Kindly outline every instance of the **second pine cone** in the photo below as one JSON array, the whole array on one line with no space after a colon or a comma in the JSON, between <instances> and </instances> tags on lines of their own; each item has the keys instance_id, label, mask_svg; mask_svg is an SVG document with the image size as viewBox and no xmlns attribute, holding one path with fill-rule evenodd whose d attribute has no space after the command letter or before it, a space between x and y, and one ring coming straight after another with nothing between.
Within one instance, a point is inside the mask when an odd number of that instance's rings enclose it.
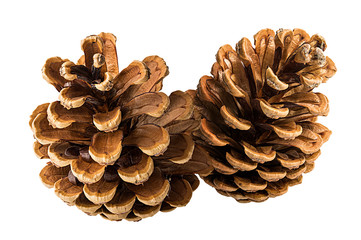
<instances>
[{"instance_id":1,"label":"second pine cone","mask_svg":"<svg viewBox=\"0 0 361 240\"><path fill-rule=\"evenodd\" d=\"M229 45L222 46L216 55L216 60L211 71L212 76L203 76L200 80L197 91L193 92L201 120L200 129L194 133L197 143L202 144L210 153L213 159L212 164L215 170L204 178L205 182L214 187L220 194L232 197L239 202L262 202L271 197L279 196L287 192L288 187L301 183L303 174L311 171L314 167L314 161L320 156L320 148L330 137L331 131L321 124L316 122L318 116L326 116L329 111L329 105L327 97L321 93L313 91L320 83L324 83L336 73L336 67L332 60L324 55L326 44L324 38L318 35L309 36L306 32L300 29L288 30L280 29L276 33L270 29L263 29L254 36L254 45L246 38L241 39L236 45L236 51Z\"/></svg>"}]
</instances>

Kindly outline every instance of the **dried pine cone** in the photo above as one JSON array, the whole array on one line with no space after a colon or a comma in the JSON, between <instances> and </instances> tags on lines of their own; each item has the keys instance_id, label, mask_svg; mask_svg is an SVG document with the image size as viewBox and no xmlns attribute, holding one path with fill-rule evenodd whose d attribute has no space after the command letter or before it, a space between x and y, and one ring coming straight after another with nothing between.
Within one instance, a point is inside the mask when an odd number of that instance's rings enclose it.
<instances>
[{"instance_id":1,"label":"dried pine cone","mask_svg":"<svg viewBox=\"0 0 361 240\"><path fill-rule=\"evenodd\" d=\"M48 59L43 68L43 77L60 92L59 101L40 105L35 110L31 116L30 123L35 139L34 150L39 158L50 158L50 162L44 167L40 174L41 180L46 186L55 188L56 195L68 204L76 206L89 215L100 215L111 220L120 220L125 219L135 221L152 216L159 211L171 211L177 207L184 206L190 201L193 192L200 183L194 173L208 173L211 167L206 163L207 155L201 147L195 145L191 136L191 131L199 127L199 122L193 118L194 105L191 96L178 90L169 96L161 92L163 78L168 74L168 68L163 59L157 56L150 56L141 61L135 61L119 73L115 43L116 39L114 35L107 33L86 37L81 44L84 54L76 64L66 59L55 57Z\"/></svg>"},{"instance_id":2,"label":"dried pine cone","mask_svg":"<svg viewBox=\"0 0 361 240\"><path fill-rule=\"evenodd\" d=\"M324 83L335 74L336 68L332 60L324 55L326 44L324 38L318 35L309 36L306 32L300 29L288 30L280 29L275 33L270 29L265 29L260 31L254 36L255 48L246 37L239 41L234 51L230 45L225 45L220 48L216 56L217 62L213 65L211 73L214 77L204 76L200 79L196 94L196 104L201 116L201 125L199 130L194 132L195 138L199 143L204 145L212 157L212 164L215 169L211 174L204 178L205 182L214 187L220 194L233 197L240 202L260 202L284 194L290 186L301 183L303 174L311 171L314 166L314 162L320 154L320 148L328 139L331 133L326 127L316 122L318 116L327 116L329 109L328 100L325 95L313 91L320 83Z\"/></svg>"}]
</instances>

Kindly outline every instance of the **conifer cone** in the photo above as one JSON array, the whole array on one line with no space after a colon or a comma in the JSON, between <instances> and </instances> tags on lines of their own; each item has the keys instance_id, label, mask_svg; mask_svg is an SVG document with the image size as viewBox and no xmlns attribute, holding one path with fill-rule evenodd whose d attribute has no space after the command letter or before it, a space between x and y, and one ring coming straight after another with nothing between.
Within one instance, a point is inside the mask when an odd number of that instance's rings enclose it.
<instances>
[{"instance_id":1,"label":"conifer cone","mask_svg":"<svg viewBox=\"0 0 361 240\"><path fill-rule=\"evenodd\" d=\"M324 83L335 74L336 68L332 60L324 55L326 44L324 38L319 35L309 36L304 30L298 29L291 30L281 29L275 33L270 29L263 29L254 36L254 45L246 38L241 39L237 44L235 50L229 45L222 46L216 55L216 60L211 71L212 76L203 76L200 80L195 96L195 103L200 114L201 127L193 133L198 144L203 144L212 157L213 172L204 178L205 182L215 188L220 194L232 197L240 202L262 202L271 197L279 196L287 192L288 187L301 183L303 173L309 173L314 167L314 161L320 156L320 148L329 138L331 131L321 124L316 122L318 116L326 116L329 111L329 103L327 97L321 93L313 91L320 83Z\"/></svg>"},{"instance_id":2,"label":"conifer cone","mask_svg":"<svg viewBox=\"0 0 361 240\"><path fill-rule=\"evenodd\" d=\"M74 205L89 215L100 215L110 220L126 220L136 221L152 216L159 211L166 212L185 205L190 201L193 191L198 187L199 181L194 173L208 173L213 170L207 163L207 153L193 142L191 132L199 127L199 122L193 118L194 105L190 95L180 91L173 92L169 97L161 91L163 78L168 75L168 68L163 59L157 56L150 56L141 61L134 61L119 73L115 43L116 39L114 35L107 33L87 37L80 43L84 54L76 64L68 60L57 57L49 58L43 68L43 77L59 91L59 101L43 104L36 108L30 118L30 125L35 138L34 150L38 158L51 159L40 173L41 180L49 188L54 187L56 195L69 205Z\"/></svg>"}]
</instances>

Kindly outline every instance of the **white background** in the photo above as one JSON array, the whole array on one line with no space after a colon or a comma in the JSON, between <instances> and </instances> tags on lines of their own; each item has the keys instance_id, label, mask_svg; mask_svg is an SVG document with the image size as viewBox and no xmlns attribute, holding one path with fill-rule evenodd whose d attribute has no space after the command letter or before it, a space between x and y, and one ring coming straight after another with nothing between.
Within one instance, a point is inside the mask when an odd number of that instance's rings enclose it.
<instances>
[{"instance_id":1,"label":"white background","mask_svg":"<svg viewBox=\"0 0 361 240\"><path fill-rule=\"evenodd\" d=\"M0 203L1 209L0 239L7 239L172 239L361 239L359 230L361 222L360 185L361 173L359 108L360 98L360 13L355 1L177 1L66 1L0 1L0 56L1 138ZM32 150L33 137L28 125L28 117L38 104L57 100L57 91L41 78L41 68L48 57L58 56L76 61L81 54L80 40L91 34L97 34L103 31L113 33L119 38L117 42L120 70L134 60L141 60L146 56L156 54L164 58L170 67L170 74L164 81L164 92L194 88L202 75L209 74L216 52L220 46L227 43L233 46L244 36L253 40L253 35L259 30L267 27L276 30L280 28L304 28L310 35L318 33L325 37L328 45L326 54L334 60L338 69L337 75L317 89L329 97L331 110L329 116L320 120L333 131L330 141L323 146L321 157L317 160L315 170L305 176L302 184L289 189L288 194L260 203L240 204L232 199L221 196L203 182L189 204L170 213L159 213L154 217L137 222L110 222L99 217L89 217L74 207L68 207L40 182L38 174L47 161L36 158Z\"/></svg>"}]
</instances>

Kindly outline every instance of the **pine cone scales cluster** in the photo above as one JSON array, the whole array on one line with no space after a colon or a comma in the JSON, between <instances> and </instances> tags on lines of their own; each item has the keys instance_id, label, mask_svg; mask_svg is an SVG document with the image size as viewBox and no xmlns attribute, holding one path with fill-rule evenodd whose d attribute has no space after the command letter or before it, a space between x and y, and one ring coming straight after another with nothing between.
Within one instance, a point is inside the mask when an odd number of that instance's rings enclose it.
<instances>
[{"instance_id":1,"label":"pine cone scales cluster","mask_svg":"<svg viewBox=\"0 0 361 240\"><path fill-rule=\"evenodd\" d=\"M286 193L289 187L301 183L303 174L313 170L315 160L322 154L320 149L330 136L332 131L316 121L319 116L327 116L330 105L326 96L313 90L333 76L337 70L332 60L324 54L327 46L324 38L319 35L309 36L304 30L298 29L291 30L281 29L276 32L270 29L263 29L254 35L254 45L246 38L241 39L234 50L229 44L219 48L209 76L202 76L196 90L176 91L168 95L162 92L163 79L168 75L168 67L163 59L156 55L147 57L141 61L134 61L127 67L119 72L115 35L108 33L88 36L80 43L84 54L76 63L59 57L48 58L42 70L43 78L59 92L58 101L39 105L30 116L29 124L35 138L34 151L38 158L50 160L39 174L44 185L55 190L55 194L68 205L76 207L91 216L100 215L109 220L122 220L137 221L154 215L158 212L168 212L188 204L199 184L197 174L220 194L233 198L239 202L260 202Z\"/></svg>"},{"instance_id":2,"label":"pine cone scales cluster","mask_svg":"<svg viewBox=\"0 0 361 240\"><path fill-rule=\"evenodd\" d=\"M207 173L212 170L207 161L207 153L193 142L191 133L200 126L193 113L194 108L192 98L188 93L177 91L168 96L160 91L164 77L168 76L168 68L163 59L157 56L150 56L141 61L135 61L119 73L115 43L117 38L107 32L85 38L81 44L84 54L76 64L66 59L55 57L48 59L43 68L43 77L59 91L59 101L43 104L36 108L30 118L30 126L35 137L34 150L38 158L51 159L40 173L41 180L48 187L54 187L56 195L69 205L74 205L89 215L100 215L111 220L120 220L124 219L135 221L152 216L159 211L166 212L185 205L190 201L193 191L198 187L199 181L194 173Z\"/></svg>"},{"instance_id":3,"label":"pine cone scales cluster","mask_svg":"<svg viewBox=\"0 0 361 240\"><path fill-rule=\"evenodd\" d=\"M286 30L281 29L275 32L269 29L263 29L254 36L254 48L248 39L244 38L237 43L235 51L230 45L225 45L220 48L216 56L216 63L212 66L211 76L201 77L197 90L194 94L197 110L200 114L201 127L194 134L197 143L203 145L212 157L211 164L215 170L203 179L221 194L232 197L240 202L262 202L271 197L279 196L287 192L288 187L301 183L303 174L311 171L314 166L314 162L320 154L320 148L329 138L331 131L321 124L316 122L318 116L327 116L329 109L328 98L321 93L313 92L314 88L325 82L336 73L336 68L332 60L324 55L326 44L325 40L319 35L310 36L302 29Z\"/></svg>"}]
</instances>

